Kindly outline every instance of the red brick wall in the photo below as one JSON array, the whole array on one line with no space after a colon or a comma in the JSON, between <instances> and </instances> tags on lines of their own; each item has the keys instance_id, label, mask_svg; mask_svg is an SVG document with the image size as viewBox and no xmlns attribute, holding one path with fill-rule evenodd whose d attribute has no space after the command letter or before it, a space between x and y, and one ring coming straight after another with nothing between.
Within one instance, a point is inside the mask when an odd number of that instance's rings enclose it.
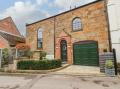
<instances>
[{"instance_id":1,"label":"red brick wall","mask_svg":"<svg viewBox=\"0 0 120 89\"><path fill-rule=\"evenodd\" d=\"M2 20L0 20L0 30L10 33L20 36L20 34L16 26L11 17L7 17L9 18L6 18Z\"/></svg>"},{"instance_id":2,"label":"red brick wall","mask_svg":"<svg viewBox=\"0 0 120 89\"><path fill-rule=\"evenodd\" d=\"M9 45L7 40L5 40L1 35L0 37L0 49L5 48L9 48Z\"/></svg>"}]
</instances>

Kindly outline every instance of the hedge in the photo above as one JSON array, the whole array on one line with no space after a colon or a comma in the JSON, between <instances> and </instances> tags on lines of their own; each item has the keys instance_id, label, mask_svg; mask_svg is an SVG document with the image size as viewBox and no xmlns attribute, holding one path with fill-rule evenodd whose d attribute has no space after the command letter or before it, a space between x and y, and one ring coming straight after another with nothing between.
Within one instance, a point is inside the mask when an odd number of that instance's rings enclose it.
<instances>
[{"instance_id":1,"label":"hedge","mask_svg":"<svg viewBox=\"0 0 120 89\"><path fill-rule=\"evenodd\" d=\"M17 64L17 69L24 70L46 70L53 69L61 67L61 60L41 60L37 61L33 60L27 60L23 61L19 61Z\"/></svg>"}]
</instances>

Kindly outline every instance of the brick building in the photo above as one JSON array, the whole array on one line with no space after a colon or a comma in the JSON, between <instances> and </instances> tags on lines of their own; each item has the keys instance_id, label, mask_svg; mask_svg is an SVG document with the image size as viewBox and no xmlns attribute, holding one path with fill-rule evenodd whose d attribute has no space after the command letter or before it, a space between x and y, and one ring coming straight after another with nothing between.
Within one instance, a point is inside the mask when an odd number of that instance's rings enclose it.
<instances>
[{"instance_id":1,"label":"brick building","mask_svg":"<svg viewBox=\"0 0 120 89\"><path fill-rule=\"evenodd\" d=\"M32 51L35 51L34 58L37 59L39 58L39 51L43 51L47 52L47 56L51 57L55 57L55 59L60 59L64 62L66 62L70 64L84 65L91 66L98 66L99 64L99 54L103 53L104 51L108 51L108 53L111 49L110 36L108 26L107 17L106 6L104 0L98 0L76 8L59 14L42 20L29 24L26 25L27 29L27 34L26 41L30 46Z\"/></svg>"},{"instance_id":2,"label":"brick building","mask_svg":"<svg viewBox=\"0 0 120 89\"><path fill-rule=\"evenodd\" d=\"M21 35L16 26L11 17L6 17L8 18L5 18L1 20L0 21L0 69L2 64L2 63L4 59L3 58L2 53L3 49L7 48L8 50L9 48L9 55L10 53L9 58L10 58L9 61L11 60L11 63L13 59L17 56L16 53L17 53L16 50L15 46L20 43L25 43L25 38L21 36Z\"/></svg>"},{"instance_id":3,"label":"brick building","mask_svg":"<svg viewBox=\"0 0 120 89\"><path fill-rule=\"evenodd\" d=\"M16 26L11 17L6 17L8 18L5 18L1 20L0 21L0 49L7 48L15 47L18 43L22 43L26 41L25 40L24 37L22 37Z\"/></svg>"}]
</instances>

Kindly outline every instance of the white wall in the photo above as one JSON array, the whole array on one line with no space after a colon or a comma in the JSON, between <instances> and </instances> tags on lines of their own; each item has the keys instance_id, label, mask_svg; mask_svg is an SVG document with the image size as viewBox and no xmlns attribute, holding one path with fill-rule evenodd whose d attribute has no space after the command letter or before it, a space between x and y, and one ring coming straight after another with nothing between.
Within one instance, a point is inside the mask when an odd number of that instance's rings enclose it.
<instances>
[{"instance_id":1,"label":"white wall","mask_svg":"<svg viewBox=\"0 0 120 89\"><path fill-rule=\"evenodd\" d=\"M111 35L112 43L112 47L116 49L117 55L117 59L120 63L120 0L108 0L108 9L109 19L110 25Z\"/></svg>"}]
</instances>

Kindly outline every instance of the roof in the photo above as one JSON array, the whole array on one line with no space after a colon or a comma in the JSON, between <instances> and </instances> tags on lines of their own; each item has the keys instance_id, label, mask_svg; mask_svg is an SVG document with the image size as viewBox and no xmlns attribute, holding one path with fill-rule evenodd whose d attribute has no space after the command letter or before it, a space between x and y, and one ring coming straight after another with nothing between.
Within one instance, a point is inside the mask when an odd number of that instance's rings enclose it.
<instances>
[{"instance_id":1,"label":"roof","mask_svg":"<svg viewBox=\"0 0 120 89\"><path fill-rule=\"evenodd\" d=\"M41 22L45 20L53 18L66 13L73 11L77 9L79 9L92 4L102 1L105 1L103 0L98 0L94 1L84 5L78 7L67 11L61 13L47 18L41 20L28 24L25 25L27 26L38 23L39 22Z\"/></svg>"},{"instance_id":2,"label":"roof","mask_svg":"<svg viewBox=\"0 0 120 89\"><path fill-rule=\"evenodd\" d=\"M1 32L0 33L0 34L3 38L7 40L10 46L14 46L19 43L25 43L25 38L13 35Z\"/></svg>"},{"instance_id":3,"label":"roof","mask_svg":"<svg viewBox=\"0 0 120 89\"><path fill-rule=\"evenodd\" d=\"M11 17L6 17L8 18L5 18L1 20L0 21L0 30L2 31L6 31L4 32L10 33L16 35L21 36L21 35L16 26Z\"/></svg>"}]
</instances>

